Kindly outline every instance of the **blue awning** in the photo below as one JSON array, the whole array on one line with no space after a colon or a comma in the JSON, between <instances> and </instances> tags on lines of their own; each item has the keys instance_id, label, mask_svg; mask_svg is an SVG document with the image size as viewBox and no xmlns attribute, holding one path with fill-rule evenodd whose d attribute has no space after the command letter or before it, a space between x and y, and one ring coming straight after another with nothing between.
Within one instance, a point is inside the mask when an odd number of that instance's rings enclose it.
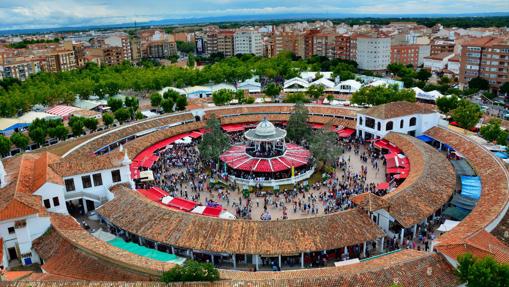
<instances>
[{"instance_id":1,"label":"blue awning","mask_svg":"<svg viewBox=\"0 0 509 287\"><path fill-rule=\"evenodd\" d=\"M481 184L480 177L474 176L461 176L461 184L462 186L461 195L465 197L477 200L480 198L481 190Z\"/></svg>"},{"instance_id":2,"label":"blue awning","mask_svg":"<svg viewBox=\"0 0 509 287\"><path fill-rule=\"evenodd\" d=\"M498 157L502 159L508 159L509 157L506 153L502 152L495 152L494 154Z\"/></svg>"},{"instance_id":3,"label":"blue awning","mask_svg":"<svg viewBox=\"0 0 509 287\"><path fill-rule=\"evenodd\" d=\"M443 146L445 148L448 150L450 150L455 151L453 150L455 149L450 146L444 143Z\"/></svg>"},{"instance_id":4,"label":"blue awning","mask_svg":"<svg viewBox=\"0 0 509 287\"><path fill-rule=\"evenodd\" d=\"M27 123L17 123L15 124L14 124L8 127L3 130L0 131L1 132L7 132L13 130L25 128L31 125Z\"/></svg>"},{"instance_id":5,"label":"blue awning","mask_svg":"<svg viewBox=\"0 0 509 287\"><path fill-rule=\"evenodd\" d=\"M417 138L427 143L434 141L434 139L426 135L419 135L421 136L417 136Z\"/></svg>"}]
</instances>

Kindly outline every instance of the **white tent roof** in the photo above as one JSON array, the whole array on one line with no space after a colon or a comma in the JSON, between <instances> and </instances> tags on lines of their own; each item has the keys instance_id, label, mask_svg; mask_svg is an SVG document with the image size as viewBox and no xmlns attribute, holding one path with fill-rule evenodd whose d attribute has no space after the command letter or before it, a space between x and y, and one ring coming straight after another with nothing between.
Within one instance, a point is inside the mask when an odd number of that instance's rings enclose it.
<instances>
[{"instance_id":1,"label":"white tent roof","mask_svg":"<svg viewBox=\"0 0 509 287\"><path fill-rule=\"evenodd\" d=\"M206 207L204 206L197 206L190 212L198 214L203 214L204 211Z\"/></svg>"},{"instance_id":2,"label":"white tent roof","mask_svg":"<svg viewBox=\"0 0 509 287\"><path fill-rule=\"evenodd\" d=\"M325 72L319 71L321 72L313 71L304 71L306 72L301 72L299 76L303 79L309 79L313 80L316 78L316 74L319 73L321 76L322 74L322 78L331 79L332 77L333 72L323 71Z\"/></svg>"},{"instance_id":3,"label":"white tent roof","mask_svg":"<svg viewBox=\"0 0 509 287\"><path fill-rule=\"evenodd\" d=\"M162 198L162 203L166 205L167 204L173 200L174 198L171 196L166 196Z\"/></svg>"},{"instance_id":4,"label":"white tent roof","mask_svg":"<svg viewBox=\"0 0 509 287\"><path fill-rule=\"evenodd\" d=\"M194 86L190 87L187 87L184 89L187 94L198 93L211 93L212 91L213 90L209 87L203 86Z\"/></svg>"},{"instance_id":5,"label":"white tent roof","mask_svg":"<svg viewBox=\"0 0 509 287\"><path fill-rule=\"evenodd\" d=\"M377 86L386 85L387 87L388 83L385 81L381 80L376 80L368 84L368 86Z\"/></svg>"},{"instance_id":6,"label":"white tent roof","mask_svg":"<svg viewBox=\"0 0 509 287\"><path fill-rule=\"evenodd\" d=\"M285 89L290 87L294 85L297 85L302 87L303 88L308 88L310 84L305 80L301 78L297 77L290 79L285 81L284 83L284 87Z\"/></svg>"},{"instance_id":7,"label":"white tent roof","mask_svg":"<svg viewBox=\"0 0 509 287\"><path fill-rule=\"evenodd\" d=\"M457 225L459 224L459 221L447 220L444 223L439 226L438 231L442 232L446 232L451 230L452 229Z\"/></svg>"},{"instance_id":8,"label":"white tent roof","mask_svg":"<svg viewBox=\"0 0 509 287\"><path fill-rule=\"evenodd\" d=\"M167 87L163 88L160 92L159 90L159 94L163 95L163 94L169 90L173 90L177 92L182 95L186 95L186 91L185 90L173 87Z\"/></svg>"},{"instance_id":9,"label":"white tent roof","mask_svg":"<svg viewBox=\"0 0 509 287\"><path fill-rule=\"evenodd\" d=\"M141 111L141 112L144 116L148 118L157 117L159 114L153 112L149 110L143 110L145 111Z\"/></svg>"},{"instance_id":10,"label":"white tent roof","mask_svg":"<svg viewBox=\"0 0 509 287\"><path fill-rule=\"evenodd\" d=\"M222 84L217 84L211 87L212 92L213 92L224 89L229 90L235 91L237 90L233 85L224 83L220 83Z\"/></svg>"},{"instance_id":11,"label":"white tent roof","mask_svg":"<svg viewBox=\"0 0 509 287\"><path fill-rule=\"evenodd\" d=\"M321 78L311 83L310 85L320 85L325 87L326 88L333 88L335 85L335 83L325 78Z\"/></svg>"},{"instance_id":12,"label":"white tent roof","mask_svg":"<svg viewBox=\"0 0 509 287\"><path fill-rule=\"evenodd\" d=\"M224 219L228 219L232 220L236 219L235 215L234 215L231 213L227 211L224 210L220 213L219 218Z\"/></svg>"},{"instance_id":13,"label":"white tent roof","mask_svg":"<svg viewBox=\"0 0 509 287\"><path fill-rule=\"evenodd\" d=\"M181 139L176 141L175 143L180 144L188 144L192 142L192 138L190 137L185 137Z\"/></svg>"}]
</instances>

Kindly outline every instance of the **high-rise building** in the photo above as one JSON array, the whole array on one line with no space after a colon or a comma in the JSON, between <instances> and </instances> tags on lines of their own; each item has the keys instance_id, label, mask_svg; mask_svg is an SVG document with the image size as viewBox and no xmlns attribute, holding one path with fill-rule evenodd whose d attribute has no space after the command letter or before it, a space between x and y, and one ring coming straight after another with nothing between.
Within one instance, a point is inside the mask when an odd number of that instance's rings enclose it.
<instances>
[{"instance_id":1,"label":"high-rise building","mask_svg":"<svg viewBox=\"0 0 509 287\"><path fill-rule=\"evenodd\" d=\"M305 56L305 44L304 33L296 31L282 32L278 31L274 31L272 34L272 40L271 56L275 56L284 51L288 51L293 53L297 56L304 58Z\"/></svg>"},{"instance_id":2,"label":"high-rise building","mask_svg":"<svg viewBox=\"0 0 509 287\"><path fill-rule=\"evenodd\" d=\"M341 59L344 60L352 60L351 57L351 36L349 35L337 35L335 38L335 58Z\"/></svg>"},{"instance_id":3,"label":"high-rise building","mask_svg":"<svg viewBox=\"0 0 509 287\"><path fill-rule=\"evenodd\" d=\"M380 33L364 34L355 36L355 49L351 49L355 56L351 59L355 59L360 69L378 71L385 70L391 59L391 39L387 35Z\"/></svg>"},{"instance_id":4,"label":"high-rise building","mask_svg":"<svg viewBox=\"0 0 509 287\"><path fill-rule=\"evenodd\" d=\"M431 56L440 54L445 53L454 53L454 49L455 45L454 41L450 40L440 39L433 39L431 42L431 49L430 54Z\"/></svg>"},{"instance_id":5,"label":"high-rise building","mask_svg":"<svg viewBox=\"0 0 509 287\"><path fill-rule=\"evenodd\" d=\"M460 59L460 66L459 81L461 85L466 86L471 79L478 77L486 79L495 90L505 83L509 81L509 37L484 37L465 41L462 45Z\"/></svg>"},{"instance_id":6,"label":"high-rise building","mask_svg":"<svg viewBox=\"0 0 509 287\"><path fill-rule=\"evenodd\" d=\"M336 38L337 34L333 33L321 32L322 33L315 34L313 39L313 55L322 56L332 59L336 57Z\"/></svg>"},{"instance_id":7,"label":"high-rise building","mask_svg":"<svg viewBox=\"0 0 509 287\"><path fill-rule=\"evenodd\" d=\"M234 54L253 54L257 56L263 56L263 45L261 33L253 29L241 29L236 31L234 35Z\"/></svg>"},{"instance_id":8,"label":"high-rise building","mask_svg":"<svg viewBox=\"0 0 509 287\"><path fill-rule=\"evenodd\" d=\"M234 35L236 33L232 30L222 30L217 33L217 52L221 53L226 57L232 56L235 54L234 47Z\"/></svg>"}]
</instances>

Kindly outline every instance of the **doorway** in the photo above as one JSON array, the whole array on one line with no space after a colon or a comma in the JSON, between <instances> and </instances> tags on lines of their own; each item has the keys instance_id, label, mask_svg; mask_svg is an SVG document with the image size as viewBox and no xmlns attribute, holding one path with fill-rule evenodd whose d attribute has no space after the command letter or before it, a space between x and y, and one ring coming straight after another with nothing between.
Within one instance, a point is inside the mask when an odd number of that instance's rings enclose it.
<instances>
[{"instance_id":1,"label":"doorway","mask_svg":"<svg viewBox=\"0 0 509 287\"><path fill-rule=\"evenodd\" d=\"M9 261L10 260L17 260L18 258L17 252L15 247L10 247L12 248L8 248Z\"/></svg>"}]
</instances>

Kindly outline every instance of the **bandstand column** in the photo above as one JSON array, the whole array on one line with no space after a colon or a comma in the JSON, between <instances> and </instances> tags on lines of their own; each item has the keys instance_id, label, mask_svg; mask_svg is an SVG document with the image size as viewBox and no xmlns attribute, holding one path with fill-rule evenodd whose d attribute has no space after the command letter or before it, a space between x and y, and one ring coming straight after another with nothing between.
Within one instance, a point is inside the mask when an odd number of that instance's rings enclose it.
<instances>
[{"instance_id":1,"label":"bandstand column","mask_svg":"<svg viewBox=\"0 0 509 287\"><path fill-rule=\"evenodd\" d=\"M416 223L413 227L413 239L417 238L416 237L417 229L417 225Z\"/></svg>"},{"instance_id":2,"label":"bandstand column","mask_svg":"<svg viewBox=\"0 0 509 287\"><path fill-rule=\"evenodd\" d=\"M171 246L171 250L172 254L175 254L175 250L173 246Z\"/></svg>"},{"instance_id":3,"label":"bandstand column","mask_svg":"<svg viewBox=\"0 0 509 287\"><path fill-rule=\"evenodd\" d=\"M401 229L400 238L400 248L402 247L401 245L403 244L404 236L405 228L403 228Z\"/></svg>"},{"instance_id":4,"label":"bandstand column","mask_svg":"<svg viewBox=\"0 0 509 287\"><path fill-rule=\"evenodd\" d=\"M278 257L279 267L281 270L282 266L282 256L280 255Z\"/></svg>"},{"instance_id":5,"label":"bandstand column","mask_svg":"<svg viewBox=\"0 0 509 287\"><path fill-rule=\"evenodd\" d=\"M363 244L363 248L362 255L364 257L366 257L366 252L367 244L366 240Z\"/></svg>"},{"instance_id":6,"label":"bandstand column","mask_svg":"<svg viewBox=\"0 0 509 287\"><path fill-rule=\"evenodd\" d=\"M237 269L236 264L236 255L234 254L232 254L233 268L233 269Z\"/></svg>"},{"instance_id":7,"label":"bandstand column","mask_svg":"<svg viewBox=\"0 0 509 287\"><path fill-rule=\"evenodd\" d=\"M382 254L384 251L384 237L381 237L379 250Z\"/></svg>"},{"instance_id":8,"label":"bandstand column","mask_svg":"<svg viewBox=\"0 0 509 287\"><path fill-rule=\"evenodd\" d=\"M259 262L258 255L254 255L255 257L255 261L256 271L260 270L259 269Z\"/></svg>"},{"instance_id":9,"label":"bandstand column","mask_svg":"<svg viewBox=\"0 0 509 287\"><path fill-rule=\"evenodd\" d=\"M301 263L301 268L304 268L304 252L302 252L301 255L301 261L300 259Z\"/></svg>"}]
</instances>

